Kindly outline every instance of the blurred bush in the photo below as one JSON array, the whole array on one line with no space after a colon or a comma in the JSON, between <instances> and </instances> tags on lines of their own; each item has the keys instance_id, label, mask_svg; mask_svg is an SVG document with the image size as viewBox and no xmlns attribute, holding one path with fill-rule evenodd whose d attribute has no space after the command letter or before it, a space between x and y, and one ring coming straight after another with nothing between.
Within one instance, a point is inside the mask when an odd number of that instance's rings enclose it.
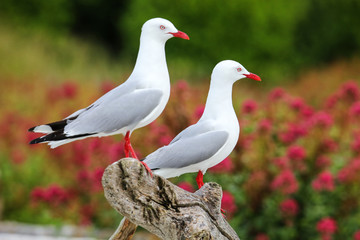
<instances>
[{"instance_id":1,"label":"blurred bush","mask_svg":"<svg viewBox=\"0 0 360 240\"><path fill-rule=\"evenodd\" d=\"M188 33L191 39L191 43L185 41L169 42L167 54L171 57L170 65L182 69L181 73L196 78L198 74L207 73L216 62L226 59L235 59L247 65L249 69L262 67L260 74L264 79L271 78L273 82L285 79L287 75L299 72L303 68L331 61L338 58L348 58L359 53L360 47L360 33L357 29L360 23L358 15L360 11L360 2L356 0L346 0L341 2L333 0L325 1L308 0L298 1L273 0L271 1L231 0L224 2L212 0L205 3L201 1L190 1L181 0L174 2L170 2L158 0L108 1L61 0L49 1L35 0L19 1L15 4L9 0L3 0L0 10L1 18L17 26L43 28L52 32L69 33L98 42L108 47L109 51L117 56L125 57L135 60L141 25L150 18L157 17L163 17L169 19L180 29Z\"/></svg>"},{"instance_id":2,"label":"blurred bush","mask_svg":"<svg viewBox=\"0 0 360 240\"><path fill-rule=\"evenodd\" d=\"M228 219L241 238L252 239L350 239L359 234L360 204L360 129L358 123L360 119L360 87L355 81L348 81L341 86L316 108L300 97L295 96L280 88L273 89L262 102L253 100L245 88L233 95L242 97L233 103L240 119L241 131L239 141L231 155L218 165L208 170L204 180L218 182L224 189L222 208L227 211ZM28 141L40 135L26 132L26 128L66 116L91 99L95 99L115 86L109 81L97 86L90 82L81 86L72 81L59 84L48 83L38 79L30 79L30 81L7 82L7 88L0 89L0 101L5 105L0 111L0 202L3 207L0 213L1 219L36 223L79 224L115 228L120 216L109 206L104 197L100 180L105 167L124 156L122 137L90 138L52 149L45 145L28 145ZM160 119L144 128L137 130L132 136L132 142L140 158L162 146L168 144L178 132L198 120L203 111L207 87L191 87L184 81L178 81L172 88L170 102ZM184 175L173 180L190 192L196 189L195 174Z\"/></svg>"}]
</instances>

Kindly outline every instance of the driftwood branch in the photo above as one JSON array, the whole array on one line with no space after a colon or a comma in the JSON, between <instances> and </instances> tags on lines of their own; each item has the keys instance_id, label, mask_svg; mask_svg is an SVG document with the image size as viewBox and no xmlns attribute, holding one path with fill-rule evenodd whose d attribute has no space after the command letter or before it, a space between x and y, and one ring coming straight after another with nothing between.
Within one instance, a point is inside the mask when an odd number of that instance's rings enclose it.
<instances>
[{"instance_id":1,"label":"driftwood branch","mask_svg":"<svg viewBox=\"0 0 360 240\"><path fill-rule=\"evenodd\" d=\"M213 183L207 183L199 190L194 193L188 192L178 187L162 177L155 175L151 177L139 161L131 158L124 158L107 167L103 176L102 183L104 188L105 196L112 207L134 224L133 226L139 225L163 239L239 239L237 235L224 218L220 212L222 193L220 185ZM121 232L119 226L117 233Z\"/></svg>"}]
</instances>

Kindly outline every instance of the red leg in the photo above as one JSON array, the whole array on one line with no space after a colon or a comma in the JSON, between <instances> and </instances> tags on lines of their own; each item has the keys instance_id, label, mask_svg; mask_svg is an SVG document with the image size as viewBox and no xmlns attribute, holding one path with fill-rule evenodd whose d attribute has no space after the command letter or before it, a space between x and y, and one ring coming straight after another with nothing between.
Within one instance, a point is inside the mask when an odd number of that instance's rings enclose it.
<instances>
[{"instance_id":1,"label":"red leg","mask_svg":"<svg viewBox=\"0 0 360 240\"><path fill-rule=\"evenodd\" d=\"M130 156L129 153L129 144L130 140L129 136L129 132L127 132L125 136L125 137L124 141L125 139L124 147L125 157L129 157Z\"/></svg>"},{"instance_id":2,"label":"red leg","mask_svg":"<svg viewBox=\"0 0 360 240\"><path fill-rule=\"evenodd\" d=\"M139 160L133 148L132 147L130 140L130 132L128 131L125 136L125 153L126 157L129 157L129 152L131 153L132 157L138 160ZM147 166L147 164L142 161L139 162L145 167L145 168L150 175L153 176L151 169Z\"/></svg>"},{"instance_id":3,"label":"red leg","mask_svg":"<svg viewBox=\"0 0 360 240\"><path fill-rule=\"evenodd\" d=\"M199 189L204 185L203 179L203 175L202 171L199 171L197 176L196 179L197 184Z\"/></svg>"}]
</instances>

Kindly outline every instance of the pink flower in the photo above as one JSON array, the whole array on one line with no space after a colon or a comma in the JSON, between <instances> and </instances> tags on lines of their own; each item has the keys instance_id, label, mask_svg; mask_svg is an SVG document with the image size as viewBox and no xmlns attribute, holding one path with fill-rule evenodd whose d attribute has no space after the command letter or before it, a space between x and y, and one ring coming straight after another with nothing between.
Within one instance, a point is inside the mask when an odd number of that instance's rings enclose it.
<instances>
[{"instance_id":1,"label":"pink flower","mask_svg":"<svg viewBox=\"0 0 360 240\"><path fill-rule=\"evenodd\" d=\"M321 111L313 115L313 116L311 120L313 124L317 126L322 128L326 128L330 127L333 123L333 119L331 115L325 112Z\"/></svg>"},{"instance_id":2,"label":"pink flower","mask_svg":"<svg viewBox=\"0 0 360 240\"><path fill-rule=\"evenodd\" d=\"M337 179L342 183L352 183L359 182L360 180L360 158L356 158L358 159L354 159L348 164L339 171L337 175Z\"/></svg>"},{"instance_id":3,"label":"pink flower","mask_svg":"<svg viewBox=\"0 0 360 240\"><path fill-rule=\"evenodd\" d=\"M102 191L102 183L101 185L102 178L104 171L104 169L99 167L95 169L92 174L92 180L93 182L92 186L92 190L96 192L101 191Z\"/></svg>"},{"instance_id":4,"label":"pink flower","mask_svg":"<svg viewBox=\"0 0 360 240\"><path fill-rule=\"evenodd\" d=\"M100 87L101 91L101 95L103 95L111 90L115 87L115 84L113 82L109 81L105 81L103 82L102 82Z\"/></svg>"},{"instance_id":5,"label":"pink flower","mask_svg":"<svg viewBox=\"0 0 360 240\"><path fill-rule=\"evenodd\" d=\"M269 99L272 100L279 100L283 98L286 94L285 90L281 88L274 88L269 94Z\"/></svg>"},{"instance_id":6,"label":"pink flower","mask_svg":"<svg viewBox=\"0 0 360 240\"><path fill-rule=\"evenodd\" d=\"M331 96L326 100L325 104L325 108L330 109L332 109L334 106L335 108L335 106L339 100L339 96L336 94L335 94Z\"/></svg>"},{"instance_id":7,"label":"pink flower","mask_svg":"<svg viewBox=\"0 0 360 240\"><path fill-rule=\"evenodd\" d=\"M91 219L94 214L94 207L89 204L85 205L83 205L80 211L81 217L80 224L83 225L90 225L91 223Z\"/></svg>"},{"instance_id":8,"label":"pink flower","mask_svg":"<svg viewBox=\"0 0 360 240\"><path fill-rule=\"evenodd\" d=\"M168 145L172 140L173 138L167 134L167 135L160 136L158 140L160 146Z\"/></svg>"},{"instance_id":9,"label":"pink flower","mask_svg":"<svg viewBox=\"0 0 360 240\"><path fill-rule=\"evenodd\" d=\"M176 89L180 91L187 91L189 87L188 83L184 80L180 80L176 82L175 89Z\"/></svg>"},{"instance_id":10,"label":"pink flower","mask_svg":"<svg viewBox=\"0 0 360 240\"><path fill-rule=\"evenodd\" d=\"M115 144L111 144L108 148L108 153L110 160L110 162L114 162L119 160L120 158L124 156L124 147L123 143L113 143Z\"/></svg>"},{"instance_id":11,"label":"pink flower","mask_svg":"<svg viewBox=\"0 0 360 240\"><path fill-rule=\"evenodd\" d=\"M44 199L45 193L44 189L40 187L34 187L36 188L32 189L31 194L30 193L32 201L37 202L42 201Z\"/></svg>"},{"instance_id":12,"label":"pink flower","mask_svg":"<svg viewBox=\"0 0 360 240\"><path fill-rule=\"evenodd\" d=\"M315 162L317 167L320 168L325 168L329 166L330 166L331 162L330 158L324 155L320 155L322 156L317 157L316 162Z\"/></svg>"},{"instance_id":13,"label":"pink flower","mask_svg":"<svg viewBox=\"0 0 360 240\"><path fill-rule=\"evenodd\" d=\"M329 172L325 171L321 173L317 176L317 178L312 182L312 186L315 191L333 191L335 187L334 188L334 183L332 174Z\"/></svg>"},{"instance_id":14,"label":"pink flower","mask_svg":"<svg viewBox=\"0 0 360 240\"><path fill-rule=\"evenodd\" d=\"M306 118L308 118L312 117L314 113L314 109L312 107L308 106L304 106L301 111L302 116Z\"/></svg>"},{"instance_id":15,"label":"pink flower","mask_svg":"<svg viewBox=\"0 0 360 240\"><path fill-rule=\"evenodd\" d=\"M255 236L255 240L270 240L270 238L264 233L260 233Z\"/></svg>"},{"instance_id":16,"label":"pink flower","mask_svg":"<svg viewBox=\"0 0 360 240\"><path fill-rule=\"evenodd\" d=\"M201 105L197 106L194 112L194 117L197 119L199 119L202 115L204 111L205 107L204 105Z\"/></svg>"},{"instance_id":17,"label":"pink flower","mask_svg":"<svg viewBox=\"0 0 360 240\"><path fill-rule=\"evenodd\" d=\"M64 203L68 200L69 196L66 190L58 185L57 184L53 184L45 188L44 187L42 194L42 198L41 200L55 207L59 205L60 204Z\"/></svg>"},{"instance_id":18,"label":"pink flower","mask_svg":"<svg viewBox=\"0 0 360 240\"><path fill-rule=\"evenodd\" d=\"M360 240L360 230L358 230L358 231L354 233L354 240Z\"/></svg>"},{"instance_id":19,"label":"pink flower","mask_svg":"<svg viewBox=\"0 0 360 240\"><path fill-rule=\"evenodd\" d=\"M287 149L287 155L290 160L299 161L301 161L305 159L306 153L305 149L301 146L295 145L291 146Z\"/></svg>"},{"instance_id":20,"label":"pink flower","mask_svg":"<svg viewBox=\"0 0 360 240\"><path fill-rule=\"evenodd\" d=\"M193 187L190 183L186 182L179 182L181 183L177 184L177 186L189 192L193 192L195 191Z\"/></svg>"},{"instance_id":21,"label":"pink flower","mask_svg":"<svg viewBox=\"0 0 360 240\"><path fill-rule=\"evenodd\" d=\"M74 82L64 82L61 87L62 87L63 96L66 98L74 98L78 91L78 87L76 83Z\"/></svg>"},{"instance_id":22,"label":"pink flower","mask_svg":"<svg viewBox=\"0 0 360 240\"><path fill-rule=\"evenodd\" d=\"M233 169L234 167L231 159L229 158L231 157L228 157L223 160L223 161L216 165L210 168L208 171L212 173L230 173Z\"/></svg>"},{"instance_id":23,"label":"pink flower","mask_svg":"<svg viewBox=\"0 0 360 240\"><path fill-rule=\"evenodd\" d=\"M323 140L320 145L321 150L327 152L335 152L338 148L338 143L334 141L334 140L330 138L327 138Z\"/></svg>"},{"instance_id":24,"label":"pink flower","mask_svg":"<svg viewBox=\"0 0 360 240\"><path fill-rule=\"evenodd\" d=\"M359 100L360 94L359 88L356 82L352 81L347 81L349 82L344 83L341 88L340 91L340 97L351 102Z\"/></svg>"},{"instance_id":25,"label":"pink flower","mask_svg":"<svg viewBox=\"0 0 360 240\"><path fill-rule=\"evenodd\" d=\"M272 160L273 164L279 168L279 169L283 170L288 169L290 165L289 163L289 159L286 157L277 157Z\"/></svg>"},{"instance_id":26,"label":"pink flower","mask_svg":"<svg viewBox=\"0 0 360 240\"><path fill-rule=\"evenodd\" d=\"M280 174L276 176L274 180L272 181L271 186L272 189L277 190L284 194L290 194L295 193L298 189L298 183L292 171L287 169L288 170L283 170Z\"/></svg>"},{"instance_id":27,"label":"pink flower","mask_svg":"<svg viewBox=\"0 0 360 240\"><path fill-rule=\"evenodd\" d=\"M272 122L268 119L264 119L260 121L258 125L258 130L261 132L265 133L269 132L272 126Z\"/></svg>"},{"instance_id":28,"label":"pink flower","mask_svg":"<svg viewBox=\"0 0 360 240\"><path fill-rule=\"evenodd\" d=\"M354 103L351 107L349 113L350 116L353 117L359 118L360 116L360 101L358 101Z\"/></svg>"},{"instance_id":29,"label":"pink flower","mask_svg":"<svg viewBox=\"0 0 360 240\"><path fill-rule=\"evenodd\" d=\"M318 232L320 233L323 240L330 240L332 235L333 234L335 233L337 229L337 225L336 221L329 217L327 217L322 219L317 223L316 227Z\"/></svg>"},{"instance_id":30,"label":"pink flower","mask_svg":"<svg viewBox=\"0 0 360 240\"><path fill-rule=\"evenodd\" d=\"M291 108L295 111L299 111L303 109L306 106L304 100L301 98L296 98L289 101L291 102L289 104Z\"/></svg>"},{"instance_id":31,"label":"pink flower","mask_svg":"<svg viewBox=\"0 0 360 240\"><path fill-rule=\"evenodd\" d=\"M251 114L255 112L256 111L258 107L257 103L253 100L247 100L243 102L242 108L242 112L247 114Z\"/></svg>"},{"instance_id":32,"label":"pink flower","mask_svg":"<svg viewBox=\"0 0 360 240\"><path fill-rule=\"evenodd\" d=\"M293 216L297 215L299 207L297 202L293 199L286 199L280 203L280 209L283 215L287 217L293 217Z\"/></svg>"},{"instance_id":33,"label":"pink flower","mask_svg":"<svg viewBox=\"0 0 360 240\"><path fill-rule=\"evenodd\" d=\"M221 208L226 211L227 216L231 217L237 210L237 206L236 206L234 197L233 196L230 192L226 191L223 191L223 194L221 204Z\"/></svg>"},{"instance_id":34,"label":"pink flower","mask_svg":"<svg viewBox=\"0 0 360 240\"><path fill-rule=\"evenodd\" d=\"M307 135L308 131L307 130L307 126L306 126L303 124L296 124L290 123L288 126L287 131L283 132L279 134L279 138L283 143L288 144L292 143L295 141L299 138Z\"/></svg>"},{"instance_id":35,"label":"pink flower","mask_svg":"<svg viewBox=\"0 0 360 240\"><path fill-rule=\"evenodd\" d=\"M354 152L359 153L360 151L360 135L359 135L355 136L355 137L352 143L351 142L351 147Z\"/></svg>"}]
</instances>

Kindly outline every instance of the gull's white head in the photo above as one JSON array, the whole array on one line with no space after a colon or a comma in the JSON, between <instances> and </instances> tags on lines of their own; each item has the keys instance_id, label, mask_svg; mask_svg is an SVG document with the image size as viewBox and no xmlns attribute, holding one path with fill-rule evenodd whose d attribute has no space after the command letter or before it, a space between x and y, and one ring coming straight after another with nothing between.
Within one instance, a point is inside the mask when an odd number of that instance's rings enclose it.
<instances>
[{"instance_id":1,"label":"gull's white head","mask_svg":"<svg viewBox=\"0 0 360 240\"><path fill-rule=\"evenodd\" d=\"M212 78L219 78L225 80L230 80L231 82L235 82L243 78L249 78L257 81L261 81L261 78L255 74L249 72L239 63L235 61L231 60L226 60L219 62L214 68L212 74Z\"/></svg>"},{"instance_id":2,"label":"gull's white head","mask_svg":"<svg viewBox=\"0 0 360 240\"><path fill-rule=\"evenodd\" d=\"M169 21L165 19L161 18L154 18L145 22L142 27L142 35L151 37L151 38L160 40L165 41L173 37L183 38L184 39L189 40L189 38L187 34L181 31L177 30L175 26Z\"/></svg>"}]
</instances>

